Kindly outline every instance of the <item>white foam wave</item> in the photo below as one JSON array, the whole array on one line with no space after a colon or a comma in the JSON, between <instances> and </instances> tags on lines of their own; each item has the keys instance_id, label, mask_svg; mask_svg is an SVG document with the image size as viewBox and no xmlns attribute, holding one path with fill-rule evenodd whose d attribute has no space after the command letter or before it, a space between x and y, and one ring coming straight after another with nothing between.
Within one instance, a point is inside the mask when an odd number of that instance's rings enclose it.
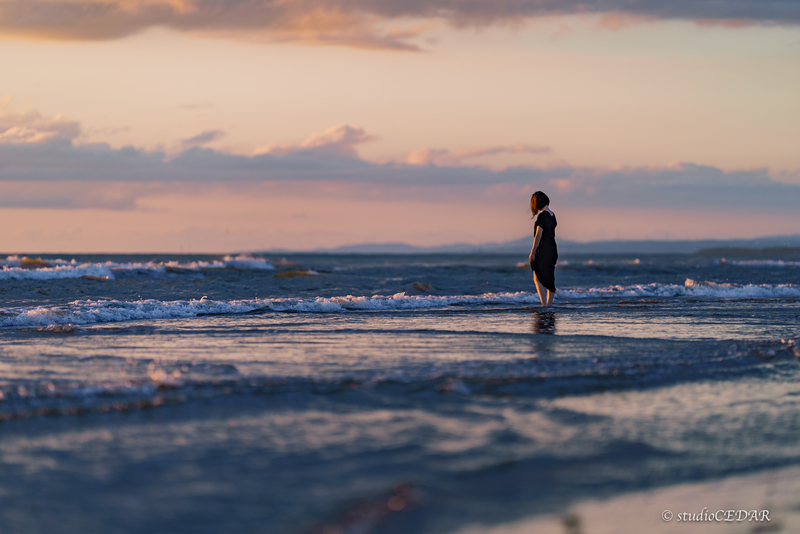
<instances>
[{"instance_id":1,"label":"white foam wave","mask_svg":"<svg viewBox=\"0 0 800 534\"><path fill-rule=\"evenodd\" d=\"M776 260L763 259L757 260L727 260L724 258L720 259L721 264L737 266L754 267L761 267L765 266L770 267L795 267L800 266L800 261Z\"/></svg>"},{"instance_id":2,"label":"white foam wave","mask_svg":"<svg viewBox=\"0 0 800 534\"><path fill-rule=\"evenodd\" d=\"M200 261L190 264L192 269L213 269L228 268L244 270L274 270L275 266L270 262L263 258L255 257L248 255L240 255L236 256L225 256L221 261L207 262ZM286 263L290 265L295 265L283 259L280 263ZM177 264L176 267L183 268L187 268L186 265Z\"/></svg>"},{"instance_id":3,"label":"white foam wave","mask_svg":"<svg viewBox=\"0 0 800 534\"><path fill-rule=\"evenodd\" d=\"M198 261L183 263L177 261L161 262L140 262L120 263L111 261L99 263L78 263L75 259L69 260L58 259L50 260L31 259L12 256L0 261L0 279L27 280L42 280L76 278L87 276L110 279L114 279L115 275L127 271L158 274L178 270L196 271L222 269L255 270L274 270L275 266L267 259L246 255L227 256L215 261Z\"/></svg>"},{"instance_id":4,"label":"white foam wave","mask_svg":"<svg viewBox=\"0 0 800 534\"><path fill-rule=\"evenodd\" d=\"M483 304L533 303L539 299L536 295L525 292L490 294L478 296L413 296L401 293L390 296L350 296L326 298L296 299L286 298L241 300L224 302L204 299L187 301L170 301L144 300L131 302L98 300L75 301L64 306L25 308L10 308L0 309L0 326L44 326L54 324L84 324L150 319L184 318L207 314L243 313L258 310L314 312L368 311L437 308L456 305Z\"/></svg>"},{"instance_id":5,"label":"white foam wave","mask_svg":"<svg viewBox=\"0 0 800 534\"><path fill-rule=\"evenodd\" d=\"M140 319L161 319L189 317L212 313L238 313L256 310L259 306L253 302L219 302L203 299L199 300L166 302L155 300L144 300L131 302L98 300L75 301L63 306L23 308L16 309L10 308L0 310L0 326L42 326L54 324L77 324L81 325L108 322L116 322Z\"/></svg>"},{"instance_id":6,"label":"white foam wave","mask_svg":"<svg viewBox=\"0 0 800 534\"><path fill-rule=\"evenodd\" d=\"M513 293L489 293L473 296L408 295L401 293L390 296L375 295L371 296L320 297L305 299L280 298L227 301L215 301L206 299L183 301L140 300L136 301L96 300L75 301L65 306L0 309L0 326L10 327L43 326L62 324L84 325L97 323L155 319L185 318L208 314L235 314L259 310L325 313L349 311L381 311L442 308L454 306L509 305L534 305L540 303L535 293L517 292ZM737 298L800 298L800 286L787 284L781 285L740 285L699 282L687 279L684 285L655 284L590 288L568 288L559 290L556 296L557 301L618 298L659 298L682 297Z\"/></svg>"},{"instance_id":7,"label":"white foam wave","mask_svg":"<svg viewBox=\"0 0 800 534\"><path fill-rule=\"evenodd\" d=\"M110 279L115 278L110 266L101 264L78 264L72 265L68 264L32 269L3 265L0 271L0 280L44 280L74 278L80 278L85 276Z\"/></svg>"},{"instance_id":8,"label":"white foam wave","mask_svg":"<svg viewBox=\"0 0 800 534\"><path fill-rule=\"evenodd\" d=\"M789 298L800 297L800 286L791 284L763 285L742 285L702 281L698 282L687 278L683 285L673 284L641 284L625 286L618 285L601 288L571 288L559 290L556 296L561 299L623 298L663 298L689 296L699 297L722 298Z\"/></svg>"}]
</instances>

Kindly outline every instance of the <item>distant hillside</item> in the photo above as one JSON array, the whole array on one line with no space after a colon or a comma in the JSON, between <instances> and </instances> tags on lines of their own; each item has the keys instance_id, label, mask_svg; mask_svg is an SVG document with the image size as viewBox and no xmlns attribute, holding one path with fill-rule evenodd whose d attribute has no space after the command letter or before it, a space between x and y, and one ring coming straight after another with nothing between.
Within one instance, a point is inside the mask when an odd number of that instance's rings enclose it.
<instances>
[{"instance_id":1,"label":"distant hillside","mask_svg":"<svg viewBox=\"0 0 800 534\"><path fill-rule=\"evenodd\" d=\"M585 243L558 239L559 252L566 253L673 254L684 254L703 253L718 254L737 249L773 249L800 248L800 234L789 236L771 236L752 239L732 240L665 240L657 241L641 240L629 241L621 240L595 241ZM328 254L518 254L525 255L530 251L531 237L527 236L512 241L477 244L460 243L440 246L422 247L399 243L380 243L351 245L303 252ZM302 251L277 249L262 252L267 253L297 253Z\"/></svg>"},{"instance_id":2,"label":"distant hillside","mask_svg":"<svg viewBox=\"0 0 800 534\"><path fill-rule=\"evenodd\" d=\"M633 241L598 241L585 243L569 242L559 243L559 251L571 253L649 253L656 254L660 253L677 254L709 253L718 254L724 250L741 249L767 249L800 247L800 234L791 236L771 236L752 239L722 240L689 240Z\"/></svg>"}]
</instances>

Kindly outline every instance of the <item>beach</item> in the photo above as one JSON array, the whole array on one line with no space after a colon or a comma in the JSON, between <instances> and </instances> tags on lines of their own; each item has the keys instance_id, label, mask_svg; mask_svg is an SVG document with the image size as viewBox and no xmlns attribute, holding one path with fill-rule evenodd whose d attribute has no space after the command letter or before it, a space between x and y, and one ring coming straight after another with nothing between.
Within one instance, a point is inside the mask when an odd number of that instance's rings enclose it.
<instances>
[{"instance_id":1,"label":"beach","mask_svg":"<svg viewBox=\"0 0 800 534\"><path fill-rule=\"evenodd\" d=\"M154 532L396 533L639 532L790 532L798 527L797 470L800 463L800 260L791 254L766 257L739 251L733 256L563 254L555 274L558 290L553 308L541 308L524 255L258 255L13 255L0 262L0 518L3 532L125 533ZM707 510L770 510L769 521L677 521L678 513L700 513Z\"/></svg>"}]
</instances>

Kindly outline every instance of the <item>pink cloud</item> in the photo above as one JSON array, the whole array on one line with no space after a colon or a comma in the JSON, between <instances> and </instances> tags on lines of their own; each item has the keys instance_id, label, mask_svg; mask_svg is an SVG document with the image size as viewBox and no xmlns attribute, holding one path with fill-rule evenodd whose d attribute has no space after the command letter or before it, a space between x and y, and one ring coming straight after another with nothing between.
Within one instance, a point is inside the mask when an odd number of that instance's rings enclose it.
<instances>
[{"instance_id":1,"label":"pink cloud","mask_svg":"<svg viewBox=\"0 0 800 534\"><path fill-rule=\"evenodd\" d=\"M104 144L79 144L80 124L58 117L48 118L35 111L10 112L5 98L0 120L0 182L55 182L80 181L100 183L117 182L146 183L248 183L288 181L360 184L360 189L384 190L388 186L406 188L406 193L423 201L438 187L443 191L460 186L497 194L491 187L504 184L552 191L564 206L669 208L675 206L690 208L722 207L737 210L744 206L777 209L794 208L800 200L800 186L789 177L781 181L773 179L766 168L727 172L719 168L679 162L665 167L617 167L529 166L507 167L499 170L477 165L481 158L511 154L550 154L549 147L524 144L503 145L460 150L424 149L413 152L402 162L377 163L359 158L358 146L375 138L356 125L338 125L299 142L269 145L253 155L231 154L201 146L221 137L222 130L208 130L182 142L190 148L173 155L127 147L117 149ZM92 203L118 209L131 209L143 188L121 189L112 195L90 197ZM70 189L48 189L41 201L42 206L83 207L88 201L70 193ZM38 199L11 188L6 205L34 207Z\"/></svg>"},{"instance_id":2,"label":"pink cloud","mask_svg":"<svg viewBox=\"0 0 800 534\"><path fill-rule=\"evenodd\" d=\"M357 145L376 139L375 135L367 135L363 127L350 125L339 125L330 128L324 132L313 134L300 143L276 144L264 146L256 150L256 154L270 154L278 156L295 155L320 156L335 156L351 158L358 158Z\"/></svg>"},{"instance_id":3,"label":"pink cloud","mask_svg":"<svg viewBox=\"0 0 800 534\"><path fill-rule=\"evenodd\" d=\"M483 157L502 154L548 154L552 153L551 147L520 144L502 146L480 147L452 151L448 149L420 148L410 152L405 159L405 164L413 166L461 166Z\"/></svg>"},{"instance_id":4,"label":"pink cloud","mask_svg":"<svg viewBox=\"0 0 800 534\"><path fill-rule=\"evenodd\" d=\"M68 120L60 116L50 117L45 117L33 110L27 110L19 112L13 112L9 110L11 98L6 97L0 101L0 144L28 144L45 142L57 138L73 140L79 137L81 133L81 128L78 122Z\"/></svg>"},{"instance_id":5,"label":"pink cloud","mask_svg":"<svg viewBox=\"0 0 800 534\"><path fill-rule=\"evenodd\" d=\"M190 138L181 141L181 146L185 148L197 146L202 146L217 140L225 136L225 132L220 129L216 129L212 130L207 130Z\"/></svg>"},{"instance_id":6,"label":"pink cloud","mask_svg":"<svg viewBox=\"0 0 800 534\"><path fill-rule=\"evenodd\" d=\"M624 12L609 12L602 15L597 23L598 28L607 30L616 31L640 24L655 21L654 17L635 15Z\"/></svg>"},{"instance_id":7,"label":"pink cloud","mask_svg":"<svg viewBox=\"0 0 800 534\"><path fill-rule=\"evenodd\" d=\"M768 2L760 0L699 0L691 2L667 2L652 0L430 0L425 2L404 0L314 0L292 1L243 0L5 0L0 3L0 30L7 36L30 38L96 40L116 39L158 26L182 31L229 37L404 50L418 50L412 39L422 34L430 21L443 21L457 27L495 25L518 26L533 18L580 14L602 15L601 26L616 29L645 20L693 20L701 23L734 26L750 24L800 24L800 4L794 1Z\"/></svg>"}]
</instances>

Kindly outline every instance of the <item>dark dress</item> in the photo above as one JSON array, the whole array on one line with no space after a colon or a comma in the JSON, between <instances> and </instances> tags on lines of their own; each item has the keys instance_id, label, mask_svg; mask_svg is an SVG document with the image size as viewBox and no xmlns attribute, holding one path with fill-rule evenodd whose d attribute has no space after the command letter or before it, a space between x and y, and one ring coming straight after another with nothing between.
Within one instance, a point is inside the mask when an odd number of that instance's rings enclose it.
<instances>
[{"instance_id":1,"label":"dark dress","mask_svg":"<svg viewBox=\"0 0 800 534\"><path fill-rule=\"evenodd\" d=\"M543 211L539 213L534 226L534 240L537 226L542 228L542 235L532 264L532 268L535 273L537 278L542 285L552 292L556 292L555 283L555 267L558 257L558 253L555 238L555 229L557 225L556 218L547 211Z\"/></svg>"}]
</instances>

